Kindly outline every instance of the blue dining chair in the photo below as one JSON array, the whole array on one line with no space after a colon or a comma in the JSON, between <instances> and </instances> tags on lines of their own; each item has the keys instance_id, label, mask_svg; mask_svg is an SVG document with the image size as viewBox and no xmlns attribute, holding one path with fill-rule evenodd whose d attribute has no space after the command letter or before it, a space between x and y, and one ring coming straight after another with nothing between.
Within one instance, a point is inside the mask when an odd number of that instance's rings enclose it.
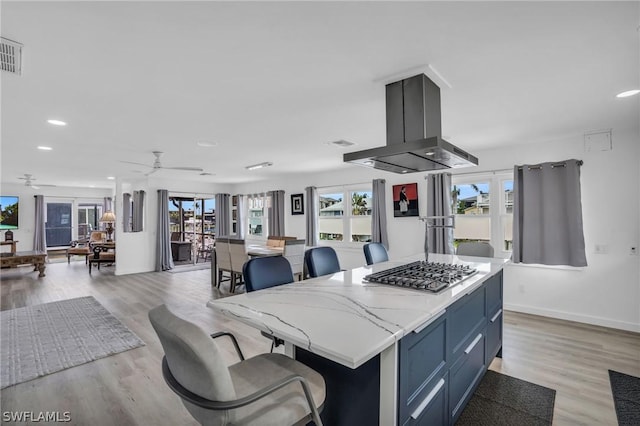
<instances>
[{"instance_id":1,"label":"blue dining chair","mask_svg":"<svg viewBox=\"0 0 640 426\"><path fill-rule=\"evenodd\" d=\"M309 249L305 253L305 263L309 276L313 278L338 272L341 270L337 255L334 249L330 247L318 247Z\"/></svg>"},{"instance_id":2,"label":"blue dining chair","mask_svg":"<svg viewBox=\"0 0 640 426\"><path fill-rule=\"evenodd\" d=\"M243 273L246 291L251 292L294 282L294 279L291 266L288 260L282 256L271 256L267 257L260 257L252 258L243 265ZM273 352L274 347L280 346L284 341L268 333L261 331L261 334L272 341L270 352Z\"/></svg>"},{"instance_id":3,"label":"blue dining chair","mask_svg":"<svg viewBox=\"0 0 640 426\"><path fill-rule=\"evenodd\" d=\"M365 255L366 264L369 265L382 262L389 260L387 251L385 247L380 243L368 243L363 246L364 255Z\"/></svg>"},{"instance_id":4,"label":"blue dining chair","mask_svg":"<svg viewBox=\"0 0 640 426\"><path fill-rule=\"evenodd\" d=\"M280 285L294 282L291 266L288 260L282 256L270 256L268 257L257 257L249 260L243 266L243 274L245 282L246 291L250 292Z\"/></svg>"}]
</instances>

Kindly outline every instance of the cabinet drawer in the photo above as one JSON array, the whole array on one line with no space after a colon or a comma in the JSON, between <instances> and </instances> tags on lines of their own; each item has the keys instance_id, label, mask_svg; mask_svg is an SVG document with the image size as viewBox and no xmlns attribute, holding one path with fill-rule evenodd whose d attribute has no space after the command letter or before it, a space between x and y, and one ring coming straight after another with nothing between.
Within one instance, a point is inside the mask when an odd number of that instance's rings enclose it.
<instances>
[{"instance_id":1,"label":"cabinet drawer","mask_svg":"<svg viewBox=\"0 0 640 426\"><path fill-rule=\"evenodd\" d=\"M502 345L502 333L503 325L502 310L501 308L489 318L489 322L487 326L486 339L487 344L486 355L487 357L486 361L487 367L496 355Z\"/></svg>"},{"instance_id":2,"label":"cabinet drawer","mask_svg":"<svg viewBox=\"0 0 640 426\"><path fill-rule=\"evenodd\" d=\"M485 286L486 290L487 310L487 316L490 318L503 307L503 289L502 270L500 272L486 281Z\"/></svg>"},{"instance_id":3,"label":"cabinet drawer","mask_svg":"<svg viewBox=\"0 0 640 426\"><path fill-rule=\"evenodd\" d=\"M447 424L447 416L448 377L446 375L437 381L413 412L409 413L408 417L405 421L400 423L404 426L426 426L443 425Z\"/></svg>"},{"instance_id":4,"label":"cabinet drawer","mask_svg":"<svg viewBox=\"0 0 640 426\"><path fill-rule=\"evenodd\" d=\"M486 317L485 288L483 286L453 304L449 311L449 322L448 327L449 337L448 341L449 347L450 360L457 360L461 353L486 325Z\"/></svg>"},{"instance_id":5,"label":"cabinet drawer","mask_svg":"<svg viewBox=\"0 0 640 426\"><path fill-rule=\"evenodd\" d=\"M447 316L444 314L423 330L417 333L413 332L404 337L400 342L399 355L399 387L398 402L400 423L412 413L446 371L446 340Z\"/></svg>"},{"instance_id":6,"label":"cabinet drawer","mask_svg":"<svg viewBox=\"0 0 640 426\"><path fill-rule=\"evenodd\" d=\"M449 396L452 424L457 419L476 386L483 375L485 368L485 334L479 333L465 349L460 357L451 368L449 372L450 385Z\"/></svg>"}]
</instances>

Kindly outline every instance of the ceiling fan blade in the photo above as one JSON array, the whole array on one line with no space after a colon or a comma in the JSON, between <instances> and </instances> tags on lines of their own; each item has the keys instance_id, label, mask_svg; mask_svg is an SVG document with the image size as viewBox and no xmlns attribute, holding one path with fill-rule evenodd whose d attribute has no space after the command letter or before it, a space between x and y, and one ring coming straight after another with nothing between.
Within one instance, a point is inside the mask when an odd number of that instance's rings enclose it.
<instances>
[{"instance_id":1,"label":"ceiling fan blade","mask_svg":"<svg viewBox=\"0 0 640 426\"><path fill-rule=\"evenodd\" d=\"M124 163L130 164L139 165L147 167L154 167L147 164L140 163L127 161L121 160L119 160L119 162Z\"/></svg>"},{"instance_id":2,"label":"ceiling fan blade","mask_svg":"<svg viewBox=\"0 0 640 426\"><path fill-rule=\"evenodd\" d=\"M158 171L160 169L158 168L153 168L152 170L145 174L145 176L148 176Z\"/></svg>"},{"instance_id":3,"label":"ceiling fan blade","mask_svg":"<svg viewBox=\"0 0 640 426\"><path fill-rule=\"evenodd\" d=\"M203 170L202 168L192 167L162 167L160 168L176 170L193 171L197 171L202 172Z\"/></svg>"}]
</instances>

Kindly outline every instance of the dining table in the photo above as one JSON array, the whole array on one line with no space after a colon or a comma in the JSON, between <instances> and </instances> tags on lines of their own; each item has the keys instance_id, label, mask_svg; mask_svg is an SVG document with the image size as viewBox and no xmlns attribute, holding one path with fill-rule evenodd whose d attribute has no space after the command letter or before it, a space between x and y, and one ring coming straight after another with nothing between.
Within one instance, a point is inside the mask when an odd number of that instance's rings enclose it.
<instances>
[{"instance_id":1,"label":"dining table","mask_svg":"<svg viewBox=\"0 0 640 426\"><path fill-rule=\"evenodd\" d=\"M267 246L266 244L248 244L244 246L248 255L250 258L259 257L281 256L284 251L284 247ZM215 247L211 251L211 283L212 287L217 287L218 273L216 253Z\"/></svg>"}]
</instances>

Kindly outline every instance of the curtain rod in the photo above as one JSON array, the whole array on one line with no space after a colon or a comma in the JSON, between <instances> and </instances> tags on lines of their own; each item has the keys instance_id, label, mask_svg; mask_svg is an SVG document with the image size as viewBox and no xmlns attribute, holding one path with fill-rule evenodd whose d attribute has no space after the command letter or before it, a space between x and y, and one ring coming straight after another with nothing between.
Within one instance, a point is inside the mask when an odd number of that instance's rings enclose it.
<instances>
[{"instance_id":1,"label":"curtain rod","mask_svg":"<svg viewBox=\"0 0 640 426\"><path fill-rule=\"evenodd\" d=\"M494 174L492 175L504 173L513 172L513 168L509 169L490 170L486 171L474 172L460 173L452 174L452 177L459 176L476 174L480 175L481 174ZM566 162L559 162L557 163L553 163L552 166L557 167L562 167L566 166ZM581 159L577 161L578 166L582 166L584 162ZM539 168L538 165L533 165L529 168ZM521 166L517 169L522 170ZM425 178L426 180L426 175Z\"/></svg>"},{"instance_id":2,"label":"curtain rod","mask_svg":"<svg viewBox=\"0 0 640 426\"><path fill-rule=\"evenodd\" d=\"M566 162L564 161L562 162L555 163L551 163L551 168L558 167L566 167ZM541 169L543 165L539 164L535 164L535 165L526 166L529 170L536 169ZM583 161L581 160L577 160L577 164L578 166L582 166L583 165ZM517 170L523 170L523 166L519 166Z\"/></svg>"},{"instance_id":3,"label":"curtain rod","mask_svg":"<svg viewBox=\"0 0 640 426\"><path fill-rule=\"evenodd\" d=\"M100 202L103 202L104 198L99 196L97 197L75 196L51 196L39 194L34 194L34 197L38 196L36 195L41 195L45 198L53 198L66 199L77 200L81 199L88 200L100 200Z\"/></svg>"}]
</instances>

